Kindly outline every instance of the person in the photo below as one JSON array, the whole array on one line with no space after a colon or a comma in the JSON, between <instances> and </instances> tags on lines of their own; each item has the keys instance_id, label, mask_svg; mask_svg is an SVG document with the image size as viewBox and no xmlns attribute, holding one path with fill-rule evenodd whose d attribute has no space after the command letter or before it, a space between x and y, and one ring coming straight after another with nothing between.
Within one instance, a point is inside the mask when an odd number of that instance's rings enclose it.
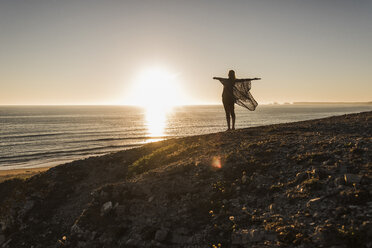
<instances>
[{"instance_id":1,"label":"person","mask_svg":"<svg viewBox=\"0 0 372 248\"><path fill-rule=\"evenodd\" d=\"M234 88L237 82L242 83L249 82L249 88L246 94L248 94L251 96L249 92L250 86L250 81L255 80L260 80L260 78L255 78L249 79L251 78L243 79L237 79L235 75L235 71L231 69L228 73L228 78L214 77L213 78L213 79L218 80L223 84L223 87L222 100L226 115L226 119L228 128L227 131L231 130L235 130L235 122L236 118L235 114L234 105L239 99L238 100L235 93L234 95ZM230 129L230 121L231 119L232 128ZM255 107L254 105L254 109L257 106L257 102ZM245 105L248 109L252 110ZM252 96L251 98L255 102Z\"/></svg>"}]
</instances>

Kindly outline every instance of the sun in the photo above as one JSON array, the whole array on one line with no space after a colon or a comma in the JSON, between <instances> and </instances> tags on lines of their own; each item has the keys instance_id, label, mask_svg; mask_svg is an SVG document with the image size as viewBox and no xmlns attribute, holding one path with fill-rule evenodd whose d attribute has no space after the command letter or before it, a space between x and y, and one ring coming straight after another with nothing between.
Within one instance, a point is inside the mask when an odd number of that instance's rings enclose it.
<instances>
[{"instance_id":1,"label":"sun","mask_svg":"<svg viewBox=\"0 0 372 248\"><path fill-rule=\"evenodd\" d=\"M134 82L134 89L133 89L135 105L141 106L147 109L152 108L152 109L156 108L160 110L166 110L171 108L176 105L180 105L181 95L181 91L179 85L177 74L171 73L167 70L161 67L152 67L144 70L140 72L137 78Z\"/></svg>"},{"instance_id":2,"label":"sun","mask_svg":"<svg viewBox=\"0 0 372 248\"><path fill-rule=\"evenodd\" d=\"M171 73L166 69L159 67L151 67L140 72L134 83L132 92L133 96L133 101L135 105L143 107L145 110L145 120L148 131L148 136L153 137L160 137L165 136L165 131L167 119L167 115L171 112L173 107L181 104L182 96L177 74Z\"/></svg>"}]
</instances>

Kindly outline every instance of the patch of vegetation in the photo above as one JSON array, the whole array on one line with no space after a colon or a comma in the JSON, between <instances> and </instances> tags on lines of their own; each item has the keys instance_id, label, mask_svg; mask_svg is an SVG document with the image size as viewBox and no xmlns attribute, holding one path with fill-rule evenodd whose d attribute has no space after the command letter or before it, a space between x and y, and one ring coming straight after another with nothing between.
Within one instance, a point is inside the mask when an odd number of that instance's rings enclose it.
<instances>
[{"instance_id":1,"label":"patch of vegetation","mask_svg":"<svg viewBox=\"0 0 372 248\"><path fill-rule=\"evenodd\" d=\"M134 176L142 173L149 170L154 169L166 164L179 160L184 159L187 157L191 157L193 153L197 150L198 146L197 144L186 145L183 141L182 143L173 143L163 147L159 148L153 152L140 158L131 164L128 168L128 177Z\"/></svg>"}]
</instances>

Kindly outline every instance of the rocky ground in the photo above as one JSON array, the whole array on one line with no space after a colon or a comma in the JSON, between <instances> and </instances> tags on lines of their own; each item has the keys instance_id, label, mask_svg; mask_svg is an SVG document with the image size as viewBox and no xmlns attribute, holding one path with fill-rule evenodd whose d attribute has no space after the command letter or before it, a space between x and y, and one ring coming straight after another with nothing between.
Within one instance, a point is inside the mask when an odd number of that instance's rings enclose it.
<instances>
[{"instance_id":1,"label":"rocky ground","mask_svg":"<svg viewBox=\"0 0 372 248\"><path fill-rule=\"evenodd\" d=\"M0 247L233 247L372 247L372 185L371 162L372 112L309 121L244 129L234 131L175 139L149 144L138 148L61 165L26 180L18 179L9 180L0 184Z\"/></svg>"}]
</instances>

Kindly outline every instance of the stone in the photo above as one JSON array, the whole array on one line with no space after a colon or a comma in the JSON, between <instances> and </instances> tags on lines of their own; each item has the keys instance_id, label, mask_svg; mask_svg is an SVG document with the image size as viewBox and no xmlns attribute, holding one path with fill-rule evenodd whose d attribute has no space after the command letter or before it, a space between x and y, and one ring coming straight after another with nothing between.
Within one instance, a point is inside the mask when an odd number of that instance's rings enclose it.
<instances>
[{"instance_id":1,"label":"stone","mask_svg":"<svg viewBox=\"0 0 372 248\"><path fill-rule=\"evenodd\" d=\"M23 206L23 208L19 211L19 215L22 216L24 216L34 207L35 203L33 200L29 200L28 202L27 200Z\"/></svg>"},{"instance_id":2,"label":"stone","mask_svg":"<svg viewBox=\"0 0 372 248\"><path fill-rule=\"evenodd\" d=\"M3 242L2 247L6 247L7 248L9 243L13 240L11 239L10 239L5 242Z\"/></svg>"},{"instance_id":3,"label":"stone","mask_svg":"<svg viewBox=\"0 0 372 248\"><path fill-rule=\"evenodd\" d=\"M184 227L179 227L178 229L177 227L174 231L174 233L180 234L182 235L186 235L191 233L190 230Z\"/></svg>"},{"instance_id":4,"label":"stone","mask_svg":"<svg viewBox=\"0 0 372 248\"><path fill-rule=\"evenodd\" d=\"M148 198L148 202L151 203L155 198L155 196L152 196Z\"/></svg>"},{"instance_id":5,"label":"stone","mask_svg":"<svg viewBox=\"0 0 372 248\"><path fill-rule=\"evenodd\" d=\"M0 245L2 245L5 241L5 236L4 235L0 235Z\"/></svg>"},{"instance_id":6,"label":"stone","mask_svg":"<svg viewBox=\"0 0 372 248\"><path fill-rule=\"evenodd\" d=\"M309 208L313 207L321 202L322 198L318 197L319 198L314 198L310 200L306 203L306 206Z\"/></svg>"},{"instance_id":7,"label":"stone","mask_svg":"<svg viewBox=\"0 0 372 248\"><path fill-rule=\"evenodd\" d=\"M138 242L134 239L128 239L125 244L128 246L137 246Z\"/></svg>"},{"instance_id":8,"label":"stone","mask_svg":"<svg viewBox=\"0 0 372 248\"><path fill-rule=\"evenodd\" d=\"M296 174L296 182L301 182L307 179L308 177L308 176L307 172L300 172Z\"/></svg>"},{"instance_id":9,"label":"stone","mask_svg":"<svg viewBox=\"0 0 372 248\"><path fill-rule=\"evenodd\" d=\"M244 174L241 179L243 185L244 184L247 182L247 176Z\"/></svg>"},{"instance_id":10,"label":"stone","mask_svg":"<svg viewBox=\"0 0 372 248\"><path fill-rule=\"evenodd\" d=\"M264 237L264 234L260 231L256 229L252 229L250 232L250 238L252 242L257 242L261 241Z\"/></svg>"},{"instance_id":11,"label":"stone","mask_svg":"<svg viewBox=\"0 0 372 248\"><path fill-rule=\"evenodd\" d=\"M276 204L274 203L272 204L270 204L269 209L270 212L273 213L276 211Z\"/></svg>"},{"instance_id":12,"label":"stone","mask_svg":"<svg viewBox=\"0 0 372 248\"><path fill-rule=\"evenodd\" d=\"M345 174L344 177L345 182L348 184L355 184L353 183L359 184L362 178L362 176L361 175L351 174Z\"/></svg>"},{"instance_id":13,"label":"stone","mask_svg":"<svg viewBox=\"0 0 372 248\"><path fill-rule=\"evenodd\" d=\"M4 222L0 222L0 233L5 231L6 227L5 223Z\"/></svg>"},{"instance_id":14,"label":"stone","mask_svg":"<svg viewBox=\"0 0 372 248\"><path fill-rule=\"evenodd\" d=\"M311 173L314 175L312 176L318 178L323 179L327 178L328 174L324 169L316 168L314 169L313 169Z\"/></svg>"},{"instance_id":15,"label":"stone","mask_svg":"<svg viewBox=\"0 0 372 248\"><path fill-rule=\"evenodd\" d=\"M367 237L372 237L372 222L370 221L364 221L361 226L361 230L365 232Z\"/></svg>"},{"instance_id":16,"label":"stone","mask_svg":"<svg viewBox=\"0 0 372 248\"><path fill-rule=\"evenodd\" d=\"M341 174L342 172L342 174L347 172L347 167L344 165L339 165L338 167Z\"/></svg>"},{"instance_id":17,"label":"stone","mask_svg":"<svg viewBox=\"0 0 372 248\"><path fill-rule=\"evenodd\" d=\"M125 215L126 211L126 207L123 205L119 205L115 208L115 213L116 211L117 215L121 216Z\"/></svg>"},{"instance_id":18,"label":"stone","mask_svg":"<svg viewBox=\"0 0 372 248\"><path fill-rule=\"evenodd\" d=\"M96 237L97 233L98 232L94 231L90 234L90 240L94 240Z\"/></svg>"},{"instance_id":19,"label":"stone","mask_svg":"<svg viewBox=\"0 0 372 248\"><path fill-rule=\"evenodd\" d=\"M167 229L160 229L156 231L155 236L155 240L161 242L165 240L166 240L167 237L169 232Z\"/></svg>"},{"instance_id":20,"label":"stone","mask_svg":"<svg viewBox=\"0 0 372 248\"><path fill-rule=\"evenodd\" d=\"M343 177L338 177L334 179L334 185L337 187L341 185L344 185L345 183L345 181Z\"/></svg>"},{"instance_id":21,"label":"stone","mask_svg":"<svg viewBox=\"0 0 372 248\"><path fill-rule=\"evenodd\" d=\"M266 237L264 232L261 231L257 229L253 229L249 230L247 229L243 229L233 233L231 237L232 243L232 244L239 245L247 244L253 242L257 242L262 241ZM273 240L277 239L276 238L276 236L272 236L271 234L270 238Z\"/></svg>"},{"instance_id":22,"label":"stone","mask_svg":"<svg viewBox=\"0 0 372 248\"><path fill-rule=\"evenodd\" d=\"M110 201L105 203L104 203L101 208L101 216L103 216L107 214L112 210L113 206L112 202Z\"/></svg>"},{"instance_id":23,"label":"stone","mask_svg":"<svg viewBox=\"0 0 372 248\"><path fill-rule=\"evenodd\" d=\"M86 242L82 241L79 241L77 245L78 248L82 248L86 247Z\"/></svg>"},{"instance_id":24,"label":"stone","mask_svg":"<svg viewBox=\"0 0 372 248\"><path fill-rule=\"evenodd\" d=\"M241 245L242 243L242 237L240 233L232 233L231 238L231 243L234 245Z\"/></svg>"},{"instance_id":25,"label":"stone","mask_svg":"<svg viewBox=\"0 0 372 248\"><path fill-rule=\"evenodd\" d=\"M347 213L347 209L345 207L341 206L340 206L336 208L335 209L333 212L336 217L339 217L346 213Z\"/></svg>"},{"instance_id":26,"label":"stone","mask_svg":"<svg viewBox=\"0 0 372 248\"><path fill-rule=\"evenodd\" d=\"M72 234L79 234L83 233L82 229L75 223L71 228L71 230L70 230Z\"/></svg>"},{"instance_id":27,"label":"stone","mask_svg":"<svg viewBox=\"0 0 372 248\"><path fill-rule=\"evenodd\" d=\"M312 237L313 242L319 245L321 245L327 247L334 245L337 245L342 244L342 240L337 230L332 226L319 226L315 228L315 231Z\"/></svg>"},{"instance_id":28,"label":"stone","mask_svg":"<svg viewBox=\"0 0 372 248\"><path fill-rule=\"evenodd\" d=\"M266 240L271 241L275 241L277 240L277 236L275 232L266 231L264 234L264 235L263 239Z\"/></svg>"},{"instance_id":29,"label":"stone","mask_svg":"<svg viewBox=\"0 0 372 248\"><path fill-rule=\"evenodd\" d=\"M241 238L241 242L242 244L246 244L249 243L250 239L250 235L248 230L246 229L244 229L240 231Z\"/></svg>"},{"instance_id":30,"label":"stone","mask_svg":"<svg viewBox=\"0 0 372 248\"><path fill-rule=\"evenodd\" d=\"M190 237L184 235L176 234L178 233L173 233L172 235L171 242L175 244L184 244L188 243Z\"/></svg>"}]
</instances>

